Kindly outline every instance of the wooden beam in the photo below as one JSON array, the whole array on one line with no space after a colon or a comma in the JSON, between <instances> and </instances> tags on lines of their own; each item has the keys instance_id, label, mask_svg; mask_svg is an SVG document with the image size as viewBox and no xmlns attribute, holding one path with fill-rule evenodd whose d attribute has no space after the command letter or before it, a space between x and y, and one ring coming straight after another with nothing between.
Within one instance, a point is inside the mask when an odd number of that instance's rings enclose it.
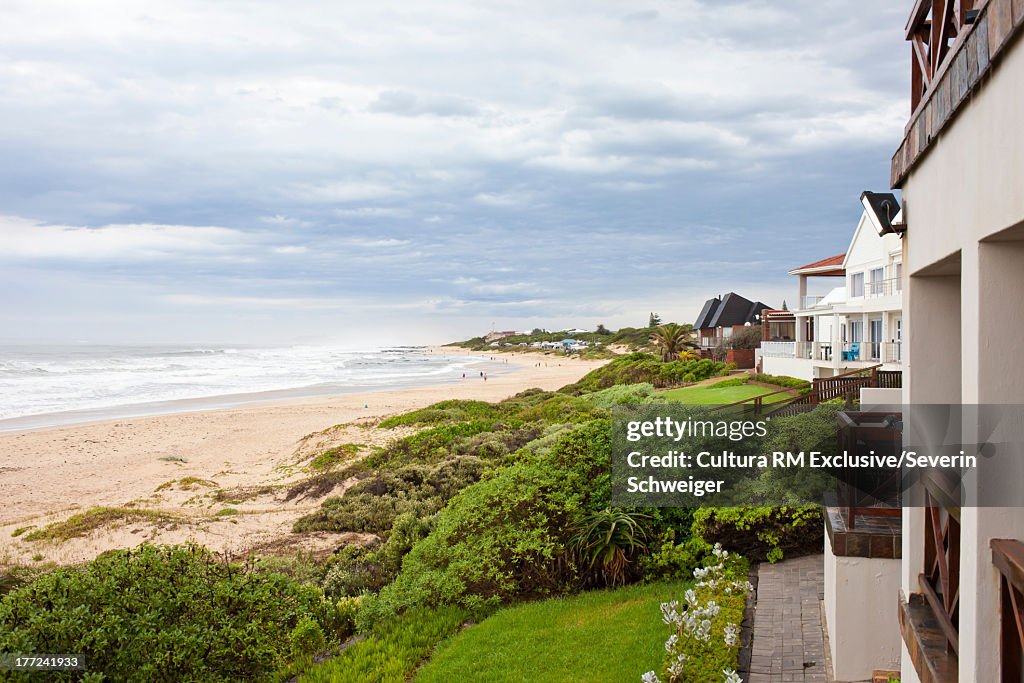
<instances>
[{"instance_id":1,"label":"wooden beam","mask_svg":"<svg viewBox=\"0 0 1024 683\"><path fill-rule=\"evenodd\" d=\"M911 36L925 19L930 11L932 0L915 0L913 8L911 12L905 28L905 36L908 41Z\"/></svg>"},{"instance_id":2,"label":"wooden beam","mask_svg":"<svg viewBox=\"0 0 1024 683\"><path fill-rule=\"evenodd\" d=\"M958 654L959 648L959 644L958 633L951 620L948 614L945 613L942 603L931 585L926 579L925 574L919 575L919 582L921 590L941 630L953 652Z\"/></svg>"},{"instance_id":3,"label":"wooden beam","mask_svg":"<svg viewBox=\"0 0 1024 683\"><path fill-rule=\"evenodd\" d=\"M936 70L948 52L950 36L948 29L953 26L954 6L954 0L944 0L939 28L938 50L936 64ZM936 18L933 14L933 22ZM953 32L952 37L957 35Z\"/></svg>"}]
</instances>

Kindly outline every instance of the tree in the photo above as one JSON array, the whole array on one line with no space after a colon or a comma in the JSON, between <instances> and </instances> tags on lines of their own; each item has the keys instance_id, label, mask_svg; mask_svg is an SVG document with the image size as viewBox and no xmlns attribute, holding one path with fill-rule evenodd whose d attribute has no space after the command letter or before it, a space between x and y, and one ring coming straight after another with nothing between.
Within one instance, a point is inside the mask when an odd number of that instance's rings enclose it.
<instances>
[{"instance_id":1,"label":"tree","mask_svg":"<svg viewBox=\"0 0 1024 683\"><path fill-rule=\"evenodd\" d=\"M789 310L787 304L785 300L783 300L781 310L786 311L788 311Z\"/></svg>"},{"instance_id":2,"label":"tree","mask_svg":"<svg viewBox=\"0 0 1024 683\"><path fill-rule=\"evenodd\" d=\"M534 328L531 333L532 336L536 336L544 334L546 332L542 329L540 328Z\"/></svg>"},{"instance_id":3,"label":"tree","mask_svg":"<svg viewBox=\"0 0 1024 683\"><path fill-rule=\"evenodd\" d=\"M609 335L612 333L602 324L598 324L597 329L596 327L595 333L601 335Z\"/></svg>"},{"instance_id":4,"label":"tree","mask_svg":"<svg viewBox=\"0 0 1024 683\"><path fill-rule=\"evenodd\" d=\"M653 329L661 325L661 320L660 316L651 311L649 319L648 327Z\"/></svg>"},{"instance_id":5,"label":"tree","mask_svg":"<svg viewBox=\"0 0 1024 683\"><path fill-rule=\"evenodd\" d=\"M734 333L728 340L728 347L734 349L752 349L759 348L762 340L762 326L750 326L742 329Z\"/></svg>"},{"instance_id":6,"label":"tree","mask_svg":"<svg viewBox=\"0 0 1024 683\"><path fill-rule=\"evenodd\" d=\"M688 328L676 323L669 323L655 328L650 337L651 341L661 350L663 362L669 362L675 359L682 350L691 345L687 340Z\"/></svg>"}]
</instances>

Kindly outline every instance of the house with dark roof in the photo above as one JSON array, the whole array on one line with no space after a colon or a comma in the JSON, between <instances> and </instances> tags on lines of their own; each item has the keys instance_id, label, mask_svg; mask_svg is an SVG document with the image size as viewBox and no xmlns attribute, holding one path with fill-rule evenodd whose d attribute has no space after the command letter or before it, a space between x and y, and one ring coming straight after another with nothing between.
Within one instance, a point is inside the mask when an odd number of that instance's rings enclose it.
<instances>
[{"instance_id":1,"label":"house with dark roof","mask_svg":"<svg viewBox=\"0 0 1024 683\"><path fill-rule=\"evenodd\" d=\"M712 298L705 302L694 324L694 328L697 332L701 349L712 349L731 336L737 328L761 324L762 311L772 308L761 302L753 302L735 293L731 292L721 297Z\"/></svg>"}]
</instances>

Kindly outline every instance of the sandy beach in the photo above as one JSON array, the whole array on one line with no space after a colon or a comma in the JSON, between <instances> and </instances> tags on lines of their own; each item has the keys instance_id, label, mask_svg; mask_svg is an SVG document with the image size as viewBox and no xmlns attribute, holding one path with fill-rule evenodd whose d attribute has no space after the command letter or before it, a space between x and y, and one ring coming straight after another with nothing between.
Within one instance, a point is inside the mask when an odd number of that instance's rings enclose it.
<instances>
[{"instance_id":1,"label":"sandy beach","mask_svg":"<svg viewBox=\"0 0 1024 683\"><path fill-rule=\"evenodd\" d=\"M489 376L486 382L474 373L458 383L254 404L235 408L122 419L45 429L0 434L0 565L44 561L69 563L87 560L106 549L132 546L142 542L177 543L193 540L220 552L240 553L276 547L333 548L347 540L336 534L291 535L291 524L327 496L343 493L346 483L323 495L286 499L289 485L310 477L309 459L338 444L380 445L403 433L372 428L381 418L452 398L496 401L531 387L552 390L573 382L603 362L526 353L504 354L511 371ZM111 522L65 540L32 537L32 532L96 507L110 507ZM434 353L456 353L443 347Z\"/></svg>"}]
</instances>

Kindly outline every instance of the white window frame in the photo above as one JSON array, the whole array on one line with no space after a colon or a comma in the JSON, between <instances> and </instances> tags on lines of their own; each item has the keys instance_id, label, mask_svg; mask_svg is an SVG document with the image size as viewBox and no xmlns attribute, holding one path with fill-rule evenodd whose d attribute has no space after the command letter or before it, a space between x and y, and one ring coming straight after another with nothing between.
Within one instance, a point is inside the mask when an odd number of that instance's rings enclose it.
<instances>
[{"instance_id":1,"label":"white window frame","mask_svg":"<svg viewBox=\"0 0 1024 683\"><path fill-rule=\"evenodd\" d=\"M864 272L860 272L856 273L852 273L850 277L849 290L851 298L859 298L864 296L864 284L865 276Z\"/></svg>"}]
</instances>

